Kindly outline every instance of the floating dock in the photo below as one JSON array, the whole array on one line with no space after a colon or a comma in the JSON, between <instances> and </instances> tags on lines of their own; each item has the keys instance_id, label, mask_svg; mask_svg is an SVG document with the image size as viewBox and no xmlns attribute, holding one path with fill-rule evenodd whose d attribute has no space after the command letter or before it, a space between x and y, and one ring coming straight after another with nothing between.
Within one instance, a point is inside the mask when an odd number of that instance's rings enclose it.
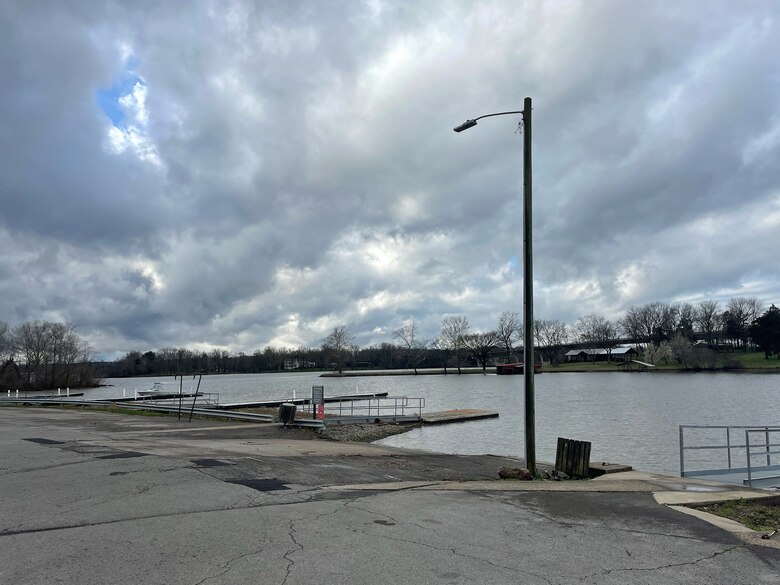
<instances>
[{"instance_id":1,"label":"floating dock","mask_svg":"<svg viewBox=\"0 0 780 585\"><path fill-rule=\"evenodd\" d=\"M147 395L143 395L115 398L106 398L101 400L120 403L121 402L139 402L161 400L166 400L184 398L191 398L197 396L203 396L203 393L194 394L196 393L160 393L162 394Z\"/></svg>"},{"instance_id":2,"label":"floating dock","mask_svg":"<svg viewBox=\"0 0 780 585\"><path fill-rule=\"evenodd\" d=\"M452 410L429 413L422 415L422 422L426 424L439 424L455 422L461 422L491 418L497 418L500 412L487 410L473 409L457 409Z\"/></svg>"},{"instance_id":3,"label":"floating dock","mask_svg":"<svg viewBox=\"0 0 780 585\"><path fill-rule=\"evenodd\" d=\"M297 406L310 404L312 398L298 398L294 399L290 398L272 400L230 403L220 404L213 407L219 409L256 408L273 408L281 406L282 403L294 404ZM354 401L367 400L375 398L380 398L389 396L387 392L381 392L379 393L371 393L355 394L336 396L330 396L324 397L324 402L329 403L347 401Z\"/></svg>"}]
</instances>

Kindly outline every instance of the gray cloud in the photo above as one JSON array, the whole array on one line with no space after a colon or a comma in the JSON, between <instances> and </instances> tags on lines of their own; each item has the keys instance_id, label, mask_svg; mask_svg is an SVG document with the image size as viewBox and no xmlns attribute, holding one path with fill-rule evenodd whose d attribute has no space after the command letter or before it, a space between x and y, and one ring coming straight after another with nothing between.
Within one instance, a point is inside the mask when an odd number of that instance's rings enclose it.
<instances>
[{"instance_id":1,"label":"gray cloud","mask_svg":"<svg viewBox=\"0 0 780 585\"><path fill-rule=\"evenodd\" d=\"M518 4L509 2L343 3L241 2L223 3L53 3L17 1L0 7L0 200L4 211L0 219L0 318L13 323L32 318L70 319L105 354L165 345L223 346L247 352L270 343L318 344L331 327L346 323L363 343L390 340L390 331L411 317L432 337L443 315L466 314L476 328L491 327L502 310L520 310L522 135L515 132L518 118L494 118L461 135L450 130L469 116L520 108L525 94L534 97L535 247L537 314L570 321L592 311L618 317L629 305L654 300L694 300L742 294L780 301L776 234L780 225L780 81L774 61L780 50L779 11L773 4L710 2L707 7L614 1ZM137 76L140 86L119 104L127 120L115 127L97 98L124 75Z\"/></svg>"}]
</instances>

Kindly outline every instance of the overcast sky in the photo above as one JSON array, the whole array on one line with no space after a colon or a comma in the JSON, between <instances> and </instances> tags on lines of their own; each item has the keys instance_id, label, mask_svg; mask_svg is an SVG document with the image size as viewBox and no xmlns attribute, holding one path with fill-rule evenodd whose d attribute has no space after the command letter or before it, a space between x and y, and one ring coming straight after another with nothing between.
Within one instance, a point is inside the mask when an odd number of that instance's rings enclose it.
<instances>
[{"instance_id":1,"label":"overcast sky","mask_svg":"<svg viewBox=\"0 0 780 585\"><path fill-rule=\"evenodd\" d=\"M502 310L522 311L522 134L517 132L519 116L491 117L463 134L451 130L466 119L493 112L522 109L524 96L533 97L535 304L537 317L574 322L579 315L595 312L614 319L637 303L757 296L767 304L780 301L780 8L777 2L494 1L245 1L128 2L4 0L0 9L0 317L12 325L35 319L71 321L104 357L169 345L251 352L267 345L318 345L334 326L347 325L361 345L391 340L391 331L411 319L431 338L445 315L465 315L476 330L493 327Z\"/></svg>"}]
</instances>

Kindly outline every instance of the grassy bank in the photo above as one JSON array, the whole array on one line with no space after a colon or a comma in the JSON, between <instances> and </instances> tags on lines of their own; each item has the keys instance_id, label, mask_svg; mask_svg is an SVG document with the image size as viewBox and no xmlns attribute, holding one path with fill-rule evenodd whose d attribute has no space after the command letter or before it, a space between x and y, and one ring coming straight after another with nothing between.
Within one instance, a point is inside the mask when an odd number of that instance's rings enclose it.
<instances>
[{"instance_id":1,"label":"grassy bank","mask_svg":"<svg viewBox=\"0 0 780 585\"><path fill-rule=\"evenodd\" d=\"M719 372L757 372L780 373L780 361L774 356L766 360L762 352L730 352L718 354L718 365L714 368L696 368L674 363L665 364L661 363L647 371L678 372L712 371ZM445 375L444 368L419 368L416 375L413 369L373 370L351 370L340 373L334 372L324 372L319 377L364 377L387 376L430 375ZM578 362L555 365L544 363L543 373L620 372L619 366L620 362L616 361L606 362L599 361L595 362ZM495 374L495 367L488 367L484 373L482 367L461 367L461 374ZM447 375L458 375L458 368L447 368Z\"/></svg>"},{"instance_id":2,"label":"grassy bank","mask_svg":"<svg viewBox=\"0 0 780 585\"><path fill-rule=\"evenodd\" d=\"M774 356L766 360L762 352L730 352L718 354L719 363L714 369L704 368L698 369L675 363L666 364L662 363L657 364L648 371L662 371L666 372L675 371L687 372L704 371L751 372L780 372L780 361ZM602 362L588 362L566 363L557 366L545 364L544 371L549 373L554 372L610 372L619 371L618 366L620 362Z\"/></svg>"}]
</instances>

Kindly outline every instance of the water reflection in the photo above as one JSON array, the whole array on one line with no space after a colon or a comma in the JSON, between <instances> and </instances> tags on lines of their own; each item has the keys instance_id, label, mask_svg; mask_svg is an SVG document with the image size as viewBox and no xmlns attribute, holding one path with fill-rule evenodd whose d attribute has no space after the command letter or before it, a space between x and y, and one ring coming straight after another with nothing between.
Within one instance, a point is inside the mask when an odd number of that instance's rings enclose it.
<instances>
[{"instance_id":1,"label":"water reflection","mask_svg":"<svg viewBox=\"0 0 780 585\"><path fill-rule=\"evenodd\" d=\"M780 376L771 374L593 373L546 373L536 378L537 452L540 460L553 461L557 436L593 442L593 459L630 464L639 469L677 475L679 469L678 424L779 425L778 400L780 393ZM309 395L312 384L324 384L327 395L373 392L387 392L392 396L425 397L427 411L461 408L482 408L500 411L500 418L480 421L423 428L382 440L384 444L448 453L520 455L524 454L523 431L523 382L520 376L471 375L363 377L359 378L321 378L311 373L280 373L276 374L204 376L201 390L220 393L220 401L229 402ZM169 377L106 380L115 386L88 390L85 397L121 396L124 387L129 396L133 388L150 388L155 381L174 381ZM196 382L184 377L184 391Z\"/></svg>"}]
</instances>

